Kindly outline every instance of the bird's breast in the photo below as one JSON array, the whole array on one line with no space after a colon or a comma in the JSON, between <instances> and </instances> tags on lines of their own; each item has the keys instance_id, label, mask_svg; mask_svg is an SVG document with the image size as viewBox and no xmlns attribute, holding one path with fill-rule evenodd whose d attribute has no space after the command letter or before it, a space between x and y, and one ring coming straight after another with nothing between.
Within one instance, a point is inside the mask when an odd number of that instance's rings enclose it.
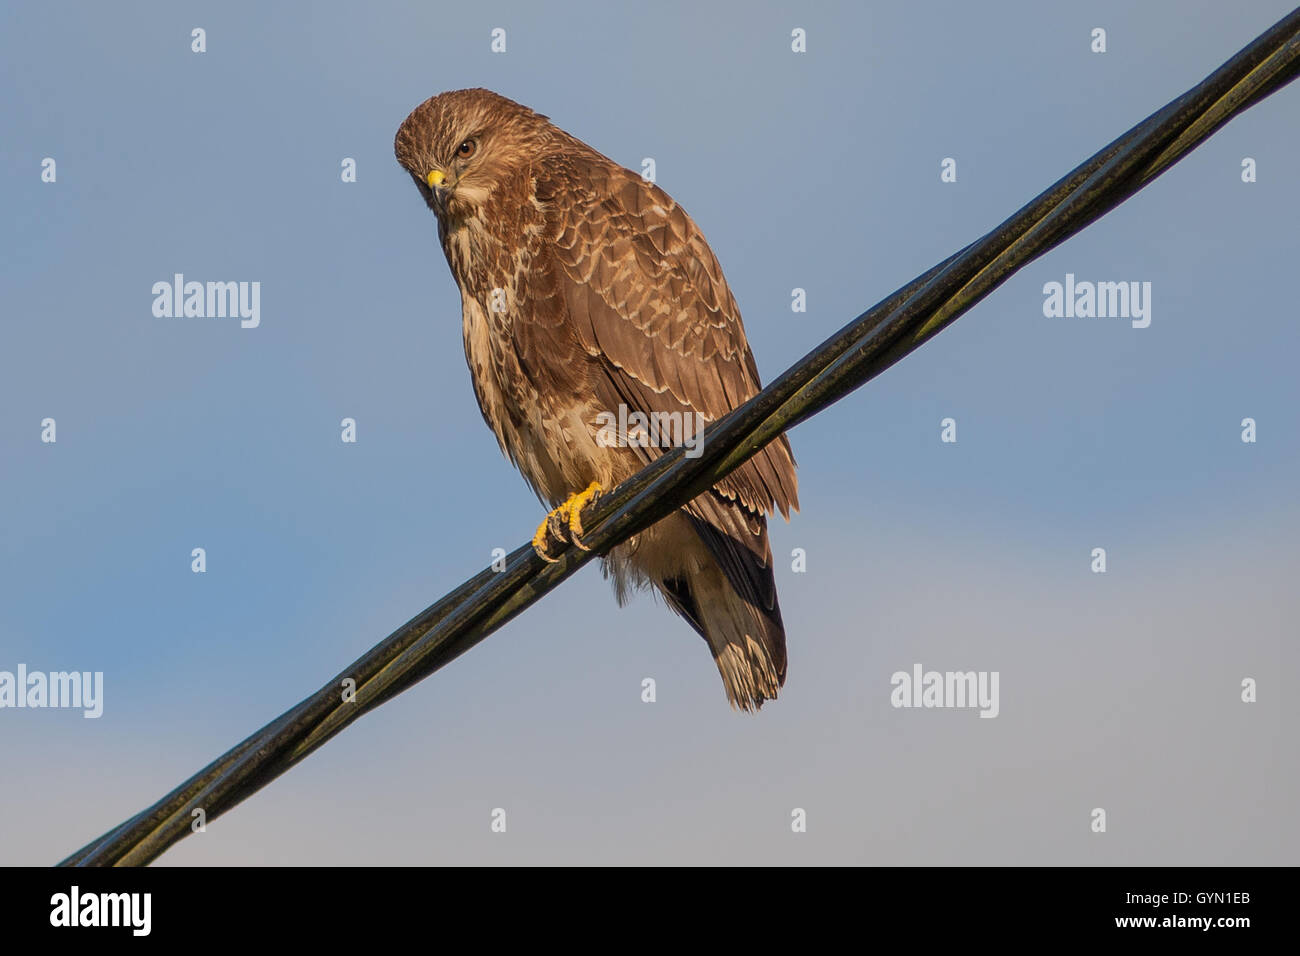
<instances>
[{"instance_id":1,"label":"bird's breast","mask_svg":"<svg viewBox=\"0 0 1300 956\"><path fill-rule=\"evenodd\" d=\"M462 318L465 355L482 415L504 451L542 500L556 504L594 480L607 480L607 468L601 464L608 450L595 446L594 431L588 424L596 414L577 385L585 380L584 354L532 349L532 365L526 367L521 355L520 338L531 343L541 327L528 310L537 307L528 291L538 233L535 228L526 229L513 248L471 220L443 233L443 247L462 296ZM565 340L563 333L556 328L554 346ZM559 382L569 382L569 388L554 387Z\"/></svg>"},{"instance_id":2,"label":"bird's breast","mask_svg":"<svg viewBox=\"0 0 1300 956\"><path fill-rule=\"evenodd\" d=\"M516 466L541 499L557 504L575 489L576 479L567 474L565 451L571 427L562 411L558 415L552 396L544 396L524 372L514 349L506 315L494 311L477 297L463 295L463 328L465 351L476 397L485 421L494 433L503 452Z\"/></svg>"}]
</instances>

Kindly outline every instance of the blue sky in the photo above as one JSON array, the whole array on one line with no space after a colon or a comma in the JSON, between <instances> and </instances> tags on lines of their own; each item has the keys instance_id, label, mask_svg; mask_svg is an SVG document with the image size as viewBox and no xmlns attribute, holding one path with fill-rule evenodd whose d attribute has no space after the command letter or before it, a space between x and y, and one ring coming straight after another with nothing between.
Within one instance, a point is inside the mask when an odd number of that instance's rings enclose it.
<instances>
[{"instance_id":1,"label":"blue sky","mask_svg":"<svg viewBox=\"0 0 1300 956\"><path fill-rule=\"evenodd\" d=\"M542 511L479 418L462 352L459 302L428 211L392 155L392 135L412 107L440 90L483 85L523 102L631 169L653 156L659 183L692 213L724 266L766 381L861 311L994 225L1091 153L1203 77L1290 9L1258 0L1240 9L1212 3L968 4L669 4L625 11L602 4L369 5L135 4L136 9L7 5L0 15L0 192L6 232L0 372L0 669L104 671L105 714L0 709L0 863L51 863L139 809L322 683L412 614L531 535ZM918 353L793 433L804 512L771 532L791 657L783 698L751 717L730 713L703 641L647 594L621 611L593 566L447 669L362 721L269 788L164 856L162 863L1294 863L1297 778L1284 730L1294 728L1300 461L1294 267L1300 89L1289 87L1233 122L1139 196L1023 271ZM889 676L914 665L1001 672L1001 714L892 709ZM261 282L261 323L153 317L151 286L180 272L195 280ZM1077 279L1152 283L1152 323L1043 317L1043 285ZM507 834L488 831L494 807L508 810ZM358 442L339 442L342 418L357 419ZM942 418L957 419L958 442L939 442ZM808 810L808 833L790 832L793 807ZM507 53L489 52L492 28L507 29ZM942 158L957 159L957 183L939 182ZM791 28L807 30L807 53L790 52ZM1091 573L1092 548L1107 548L1107 573ZM190 572L192 548L207 549L207 573ZM1089 52L1095 26L1107 29L1108 52ZM1245 677L1259 680L1258 702L1239 700ZM357 160L357 183L340 182L342 158ZM790 312L793 287L807 290L808 312ZM1088 828L1095 807L1110 815L1106 834ZM640 701L642 678L657 680L657 702ZM1242 158L1257 160L1258 181L1241 182ZM1244 417L1257 420L1258 441L1239 440ZM57 420L57 443L40 442L44 418ZM792 548L807 551L807 573L790 570ZM192 28L206 29L207 52L191 52ZM41 182L42 158L56 159L57 182Z\"/></svg>"}]
</instances>

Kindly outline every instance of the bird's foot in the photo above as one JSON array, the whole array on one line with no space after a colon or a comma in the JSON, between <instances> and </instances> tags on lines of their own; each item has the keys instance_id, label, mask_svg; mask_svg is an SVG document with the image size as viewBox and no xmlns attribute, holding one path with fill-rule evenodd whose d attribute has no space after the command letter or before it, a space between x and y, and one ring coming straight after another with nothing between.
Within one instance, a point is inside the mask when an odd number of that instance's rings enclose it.
<instances>
[{"instance_id":1,"label":"bird's foot","mask_svg":"<svg viewBox=\"0 0 1300 956\"><path fill-rule=\"evenodd\" d=\"M591 550L588 546L583 543L582 538L584 533L581 518L582 509L604 490L599 482L592 482L585 490L571 497L567 503L568 509L568 528L570 541L576 546L583 550Z\"/></svg>"},{"instance_id":2,"label":"bird's foot","mask_svg":"<svg viewBox=\"0 0 1300 956\"><path fill-rule=\"evenodd\" d=\"M546 561L552 563L560 559L552 555L553 545L570 543L583 550L591 550L582 540L583 533L581 510L603 490L599 482L592 482L584 491L570 495L564 503L551 511L539 526L532 540L533 549Z\"/></svg>"}]
</instances>

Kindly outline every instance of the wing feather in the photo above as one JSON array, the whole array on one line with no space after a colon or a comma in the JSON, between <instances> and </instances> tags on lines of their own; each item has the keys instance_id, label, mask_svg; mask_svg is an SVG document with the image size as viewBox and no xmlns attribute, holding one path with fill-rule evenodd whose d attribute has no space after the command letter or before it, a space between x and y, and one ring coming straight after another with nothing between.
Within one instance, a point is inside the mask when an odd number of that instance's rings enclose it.
<instances>
[{"instance_id":1,"label":"wing feather","mask_svg":"<svg viewBox=\"0 0 1300 956\"><path fill-rule=\"evenodd\" d=\"M601 396L640 412L693 412L712 423L759 392L760 382L737 307L714 254L689 216L661 189L573 140L574 147L537 174L539 196L554 199L548 213L555 238L550 247L558 296L566 306L581 345L594 357L602 358L607 379ZM771 513L774 507L786 517L798 507L795 465L787 438L783 435L717 486L717 493L753 513ZM639 449L647 461L659 454L660 449ZM575 205L558 209L558 196Z\"/></svg>"}]
</instances>

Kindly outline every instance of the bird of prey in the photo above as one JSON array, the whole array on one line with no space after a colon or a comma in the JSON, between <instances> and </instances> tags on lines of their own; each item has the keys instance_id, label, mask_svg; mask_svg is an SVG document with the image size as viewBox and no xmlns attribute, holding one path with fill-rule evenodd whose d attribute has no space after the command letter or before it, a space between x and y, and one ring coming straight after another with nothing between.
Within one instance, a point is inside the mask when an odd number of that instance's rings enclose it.
<instances>
[{"instance_id":1,"label":"bird of prey","mask_svg":"<svg viewBox=\"0 0 1300 956\"><path fill-rule=\"evenodd\" d=\"M556 541L583 547L580 515L584 504L632 475L671 446L642 427L645 421L708 424L744 403L762 388L736 303L714 254L695 223L665 191L552 124L547 117L486 89L444 92L415 107L395 135L395 155L437 217L439 242L461 294L464 347L479 408L504 452L551 511L533 541L539 554L550 561ZM765 519L777 508L786 519L798 507L795 462L784 434L710 490L602 557L620 605L634 589L651 587L709 643L731 705L749 711L776 697L786 675L787 656ZM636 423L609 440L610 421Z\"/></svg>"}]
</instances>

